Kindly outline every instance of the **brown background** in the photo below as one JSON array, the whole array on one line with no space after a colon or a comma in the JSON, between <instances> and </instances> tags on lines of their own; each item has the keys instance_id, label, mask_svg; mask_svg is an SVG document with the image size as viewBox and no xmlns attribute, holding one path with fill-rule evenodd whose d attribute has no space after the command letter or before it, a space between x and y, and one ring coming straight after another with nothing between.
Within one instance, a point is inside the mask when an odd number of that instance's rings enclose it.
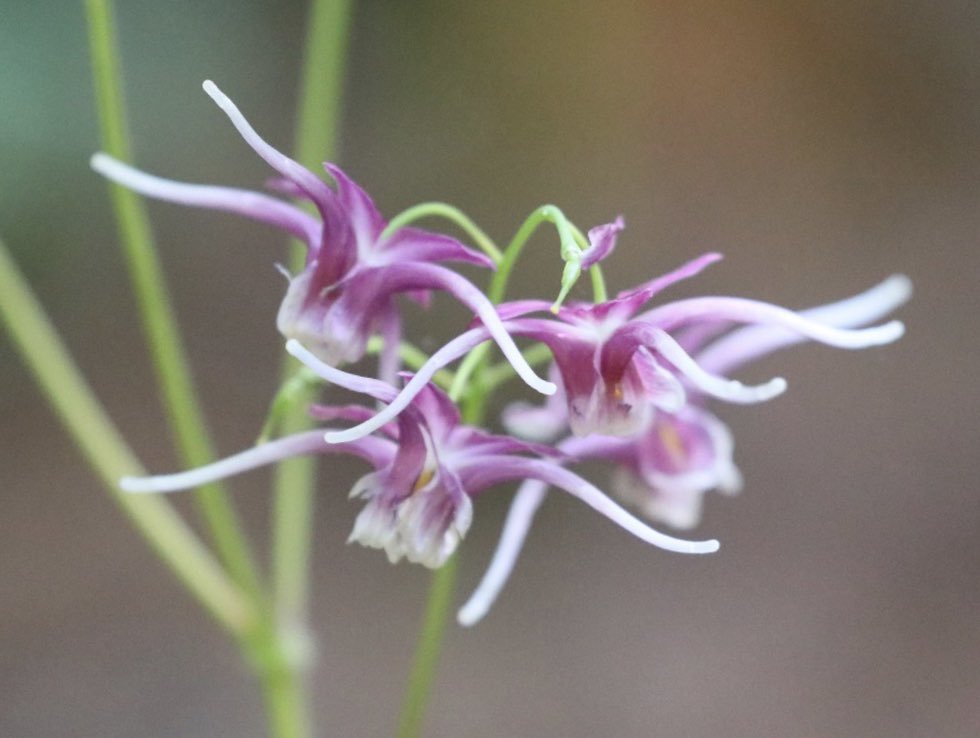
<instances>
[{"instance_id":1,"label":"brown background","mask_svg":"<svg viewBox=\"0 0 980 738\"><path fill-rule=\"evenodd\" d=\"M607 276L617 290L711 248L728 257L688 291L748 295L799 308L846 296L898 270L913 276L918 294L902 315L909 333L898 346L858 353L808 347L767 359L747 376L786 375L791 392L766 407L719 409L734 430L747 489L737 499L710 499L701 533L723 540L716 556L690 559L646 548L574 502L553 497L503 598L483 625L450 631L426 733L432 736L963 736L980 735L980 565L977 428L978 198L980 191L980 5L954 2L742 2L362 3L354 23L340 161L389 214L428 198L459 204L502 241L535 205L554 201L584 228L623 213L629 224ZM0 341L0 736L263 736L255 691L235 652L132 533L62 433L6 339ZM104 185L86 166L97 144L80 4L3 2L0 29L0 228L105 403L151 469L175 468L117 249ZM302 3L227 2L123 3L120 21L138 162L154 173L195 181L257 186L268 173L199 89L202 78L215 78L271 141L289 147L303 22ZM156 205L150 209L215 436L223 453L248 445L261 425L281 348L272 320L284 286L271 264L284 256L279 235L229 216ZM425 592L426 572L343 543L357 509L344 494L361 467L321 464L314 622L321 644L314 699L322 736L390 736ZM481 497L462 558L461 587L473 587L491 550L510 491ZM557 252L551 235L537 240L515 282L514 295L553 294ZM237 481L237 499L260 540L269 504L264 473ZM444 339L468 318L447 300L436 305Z\"/></svg>"}]
</instances>

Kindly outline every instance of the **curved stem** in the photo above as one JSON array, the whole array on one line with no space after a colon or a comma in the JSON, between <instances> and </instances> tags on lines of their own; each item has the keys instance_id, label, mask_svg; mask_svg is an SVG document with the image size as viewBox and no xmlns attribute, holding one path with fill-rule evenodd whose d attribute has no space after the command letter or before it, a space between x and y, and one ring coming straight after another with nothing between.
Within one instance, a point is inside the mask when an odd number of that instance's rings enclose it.
<instances>
[{"instance_id":1,"label":"curved stem","mask_svg":"<svg viewBox=\"0 0 980 738\"><path fill-rule=\"evenodd\" d=\"M499 263L504 256L490 237L465 214L460 209L446 203L438 202L428 202L419 204L409 208L392 219L381 235L382 240L393 233L399 228L423 218L432 216L441 217L454 223L461 228L486 255L495 263Z\"/></svg>"},{"instance_id":2,"label":"curved stem","mask_svg":"<svg viewBox=\"0 0 980 738\"><path fill-rule=\"evenodd\" d=\"M120 237L167 415L182 460L190 467L202 465L214 457L192 381L145 209L139 196L117 184L109 184ZM131 161L129 138L123 102L118 50L111 0L85 0L94 83L104 150L121 161ZM210 485L197 492L196 500L221 558L231 575L256 603L261 599L261 586L248 544L224 489L218 485Z\"/></svg>"},{"instance_id":3,"label":"curved stem","mask_svg":"<svg viewBox=\"0 0 980 738\"><path fill-rule=\"evenodd\" d=\"M157 496L135 496L122 493L117 482L123 476L145 473L85 381L70 355L2 243L0 241L0 318L42 392L89 463L106 485L113 498L155 552L206 610L230 633L240 637L255 620L256 614L252 605L211 554L165 499Z\"/></svg>"}]
</instances>

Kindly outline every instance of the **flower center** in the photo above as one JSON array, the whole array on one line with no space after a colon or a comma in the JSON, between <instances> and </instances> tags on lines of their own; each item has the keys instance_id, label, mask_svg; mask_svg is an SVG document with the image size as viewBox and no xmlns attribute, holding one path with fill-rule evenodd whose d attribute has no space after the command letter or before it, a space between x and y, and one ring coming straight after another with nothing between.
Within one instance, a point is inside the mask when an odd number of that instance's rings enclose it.
<instances>
[{"instance_id":1,"label":"flower center","mask_svg":"<svg viewBox=\"0 0 980 738\"><path fill-rule=\"evenodd\" d=\"M413 487L413 493L417 492L427 486L431 482L435 475L435 470L430 468L426 468L421 473L417 479Z\"/></svg>"},{"instance_id":2,"label":"flower center","mask_svg":"<svg viewBox=\"0 0 980 738\"><path fill-rule=\"evenodd\" d=\"M665 424L659 430L659 435L662 442L668 453L678 465L684 462L686 458L686 452L681 438L675 427L671 424Z\"/></svg>"}]
</instances>

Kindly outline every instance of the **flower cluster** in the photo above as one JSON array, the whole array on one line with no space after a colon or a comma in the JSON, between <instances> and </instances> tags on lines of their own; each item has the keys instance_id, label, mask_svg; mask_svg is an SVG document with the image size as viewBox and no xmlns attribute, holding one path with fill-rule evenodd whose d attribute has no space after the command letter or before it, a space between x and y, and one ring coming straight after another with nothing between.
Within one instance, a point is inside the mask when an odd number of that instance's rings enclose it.
<instances>
[{"instance_id":1,"label":"flower cluster","mask_svg":"<svg viewBox=\"0 0 980 738\"><path fill-rule=\"evenodd\" d=\"M782 377L749 386L728 376L758 356L806 339L851 350L889 343L904 332L899 321L870 326L909 298L909 280L897 275L855 298L801 312L737 297L701 297L650 304L672 285L695 275L722 257L711 252L609 300L598 290L594 302L555 306L541 299L494 303L475 285L443 264L449 260L494 269L497 256L480 253L450 237L409 227L390 228L366 193L335 165L325 164L334 188L262 140L230 100L208 81L204 86L254 151L278 173L269 185L277 194L312 204L318 218L283 199L251 191L171 182L138 171L99 153L92 166L107 177L147 195L182 204L234 212L284 230L307 244L306 268L290 278L277 321L288 351L326 382L366 398L366 405L313 405L311 415L321 422L348 426L307 432L270 441L208 466L174 475L123 479L122 487L133 492L162 492L189 488L299 454L342 453L361 457L372 468L350 492L364 503L349 539L384 551L393 563L403 558L434 568L445 563L466 535L473 517L473 497L507 482L520 481L496 554L476 593L460 612L460 622L471 624L484 615L509 575L538 506L552 487L574 496L645 542L680 553L709 553L718 549L716 540L688 541L655 530L645 520L688 530L699 522L703 495L713 489L730 495L741 487L730 430L706 408L709 400L753 404L774 398L787 388ZM434 289L450 294L475 316L468 327L408 373L401 371L402 321L396 296L404 295L425 305ZM519 403L503 409L500 419L508 435L498 435L462 420L456 401L486 390L473 351L490 340L498 346L518 377L548 397L542 406ZM582 235L566 224L564 293L582 271L596 269L614 250L624 222L619 218ZM633 514L571 468L593 458L613 464L612 491ZM470 386L453 386L449 395L433 383L439 373L468 355L477 368ZM549 382L539 378L514 339L546 345L551 361ZM343 367L361 359L375 336L382 345L376 378L353 374Z\"/></svg>"}]
</instances>

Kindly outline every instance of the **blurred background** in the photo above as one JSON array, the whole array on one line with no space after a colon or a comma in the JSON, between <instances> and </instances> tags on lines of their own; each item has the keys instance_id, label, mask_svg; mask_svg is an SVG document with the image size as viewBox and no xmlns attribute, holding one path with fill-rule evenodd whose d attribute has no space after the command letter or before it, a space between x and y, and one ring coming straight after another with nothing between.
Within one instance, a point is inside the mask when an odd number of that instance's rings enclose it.
<instances>
[{"instance_id":1,"label":"blurred background","mask_svg":"<svg viewBox=\"0 0 980 738\"><path fill-rule=\"evenodd\" d=\"M734 429L746 490L737 498L710 497L699 534L722 539L718 555L686 558L646 547L575 502L552 495L500 603L476 629L450 629L426 728L429 736L945 736L980 735L980 461L977 453L980 190L980 5L944 1L700 2L539 0L531 3L358 2L351 40L339 161L390 216L413 203L436 198L457 204L502 241L537 204L556 202L584 229L623 213L628 225L606 275L616 291L712 248L728 259L675 294L731 293L802 308L854 294L896 271L910 274L918 292L901 316L909 332L897 346L854 353L809 346L778 354L752 368L747 377L787 376L791 391L767 406L715 408ZM256 690L232 646L145 548L65 437L6 337L0 340L0 736L263 736L264 722ZM98 144L81 3L0 0L0 230L112 415L152 471L176 468L120 257L104 183L86 163ZM291 149L305 2L120 2L118 17L137 163L149 171L184 180L258 187L269 174L199 87L214 78L272 143ZM153 203L150 212L213 432L223 454L252 443L264 418L282 348L273 320L285 284L272 267L286 252L279 234L230 216ZM419 566L390 566L379 552L343 545L358 507L344 498L363 466L321 463L314 617L321 659L313 686L321 735L391 735L429 578ZM462 553L459 600L475 585L494 545L510 490L482 496ZM537 239L514 283L513 296L554 295L558 273L556 238L548 232ZM264 541L269 477L257 472L235 481L236 497L258 542ZM431 346L469 320L451 301L438 300Z\"/></svg>"}]
</instances>

